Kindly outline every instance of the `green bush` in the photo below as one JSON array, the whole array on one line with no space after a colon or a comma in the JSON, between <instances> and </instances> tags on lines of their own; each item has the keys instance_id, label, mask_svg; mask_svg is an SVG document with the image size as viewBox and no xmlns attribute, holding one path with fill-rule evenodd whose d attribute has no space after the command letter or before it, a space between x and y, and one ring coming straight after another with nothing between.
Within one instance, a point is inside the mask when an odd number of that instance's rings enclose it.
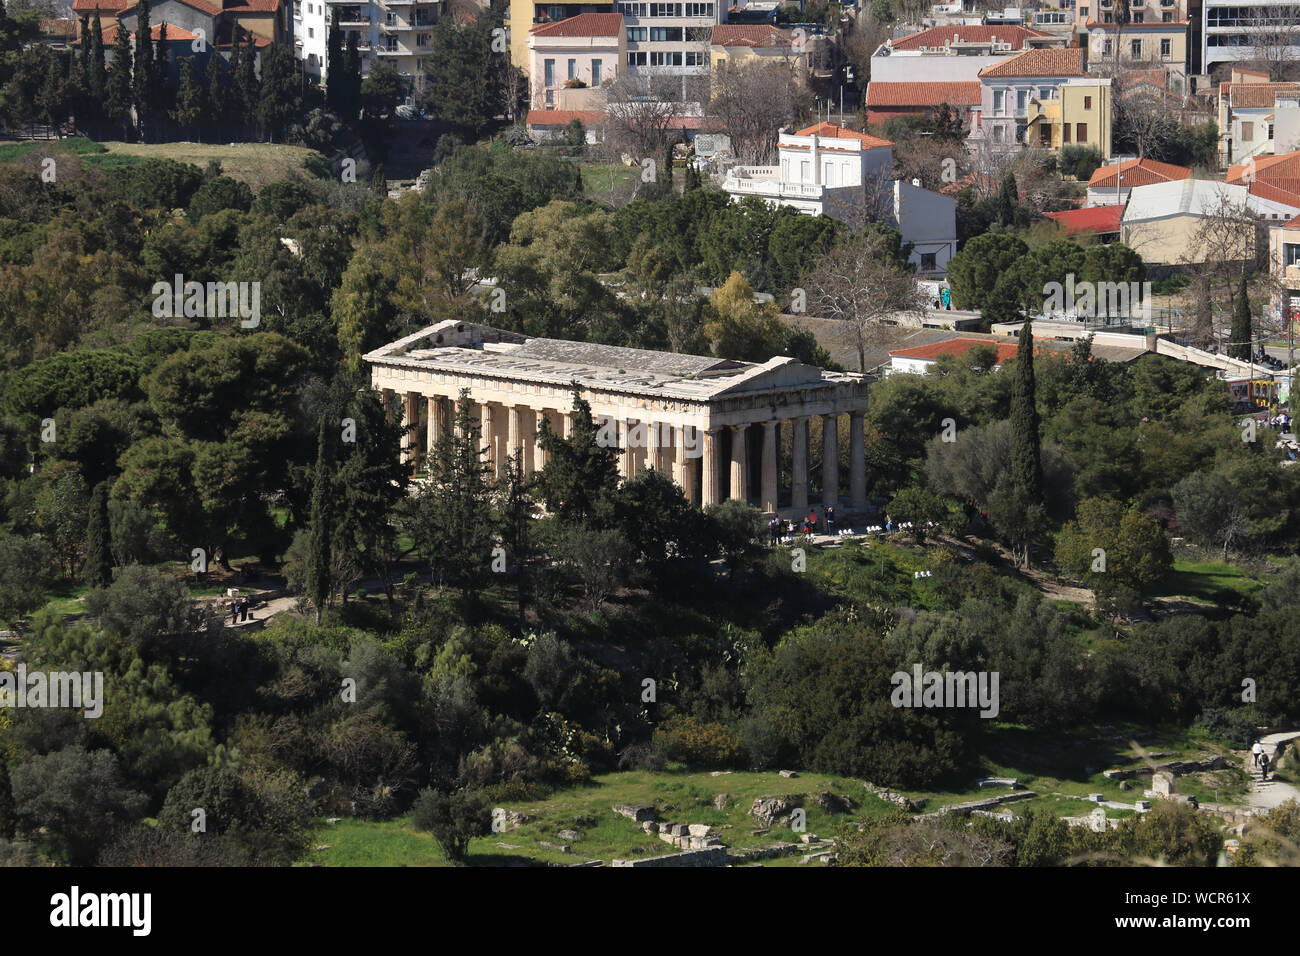
<instances>
[{"instance_id":1,"label":"green bush","mask_svg":"<svg viewBox=\"0 0 1300 956\"><path fill-rule=\"evenodd\" d=\"M740 739L723 724L702 722L691 716L679 715L668 719L654 731L653 746L666 760L683 762L692 767L708 769L721 769L735 766L741 757Z\"/></svg>"}]
</instances>

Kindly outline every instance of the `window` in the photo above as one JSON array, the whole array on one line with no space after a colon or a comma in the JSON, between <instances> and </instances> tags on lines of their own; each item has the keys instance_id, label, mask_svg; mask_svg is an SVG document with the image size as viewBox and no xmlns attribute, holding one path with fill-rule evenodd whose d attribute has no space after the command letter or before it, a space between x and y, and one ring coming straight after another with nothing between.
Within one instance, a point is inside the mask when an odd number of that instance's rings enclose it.
<instances>
[{"instance_id":1,"label":"window","mask_svg":"<svg viewBox=\"0 0 1300 956\"><path fill-rule=\"evenodd\" d=\"M431 45L431 33L425 32L417 34L416 42L418 48L425 48Z\"/></svg>"},{"instance_id":2,"label":"window","mask_svg":"<svg viewBox=\"0 0 1300 956\"><path fill-rule=\"evenodd\" d=\"M997 125L992 128L994 142L999 143L1004 142L1004 127L1001 125Z\"/></svg>"},{"instance_id":3,"label":"window","mask_svg":"<svg viewBox=\"0 0 1300 956\"><path fill-rule=\"evenodd\" d=\"M1084 110L1092 110L1092 96L1084 96Z\"/></svg>"},{"instance_id":4,"label":"window","mask_svg":"<svg viewBox=\"0 0 1300 956\"><path fill-rule=\"evenodd\" d=\"M314 29L309 27L307 33L308 31L308 38L314 38ZM93 34L92 37L93 39Z\"/></svg>"},{"instance_id":5,"label":"window","mask_svg":"<svg viewBox=\"0 0 1300 956\"><path fill-rule=\"evenodd\" d=\"M924 272L930 272L937 271L936 253L920 253L920 269Z\"/></svg>"},{"instance_id":6,"label":"window","mask_svg":"<svg viewBox=\"0 0 1300 956\"><path fill-rule=\"evenodd\" d=\"M644 17L648 15L649 3L620 3L621 10L625 15L637 17Z\"/></svg>"},{"instance_id":7,"label":"window","mask_svg":"<svg viewBox=\"0 0 1300 956\"><path fill-rule=\"evenodd\" d=\"M385 13L385 21L386 25L393 26L397 24L396 14L391 12Z\"/></svg>"},{"instance_id":8,"label":"window","mask_svg":"<svg viewBox=\"0 0 1300 956\"><path fill-rule=\"evenodd\" d=\"M567 79L570 80L577 78L577 61L574 57L567 60Z\"/></svg>"},{"instance_id":9,"label":"window","mask_svg":"<svg viewBox=\"0 0 1300 956\"><path fill-rule=\"evenodd\" d=\"M811 169L809 160L803 160L800 165L801 167L801 182L806 183L811 182Z\"/></svg>"},{"instance_id":10,"label":"window","mask_svg":"<svg viewBox=\"0 0 1300 956\"><path fill-rule=\"evenodd\" d=\"M682 52L655 51L650 53L649 65L654 66L682 66Z\"/></svg>"},{"instance_id":11,"label":"window","mask_svg":"<svg viewBox=\"0 0 1300 956\"><path fill-rule=\"evenodd\" d=\"M1245 141L1250 141L1254 140L1254 122L1243 122L1240 123L1241 129L1241 139Z\"/></svg>"},{"instance_id":12,"label":"window","mask_svg":"<svg viewBox=\"0 0 1300 956\"><path fill-rule=\"evenodd\" d=\"M552 88L555 84L555 59L546 59L544 62L544 86Z\"/></svg>"},{"instance_id":13,"label":"window","mask_svg":"<svg viewBox=\"0 0 1300 956\"><path fill-rule=\"evenodd\" d=\"M1283 260L1285 266L1291 266L1300 265L1300 244L1284 244L1283 249Z\"/></svg>"},{"instance_id":14,"label":"window","mask_svg":"<svg viewBox=\"0 0 1300 956\"><path fill-rule=\"evenodd\" d=\"M1088 17L1089 13L1089 7L1081 7L1080 11L1082 18L1086 21Z\"/></svg>"},{"instance_id":15,"label":"window","mask_svg":"<svg viewBox=\"0 0 1300 956\"><path fill-rule=\"evenodd\" d=\"M647 64L647 54L643 51L641 52L629 52L627 55L627 66L642 66Z\"/></svg>"},{"instance_id":16,"label":"window","mask_svg":"<svg viewBox=\"0 0 1300 956\"><path fill-rule=\"evenodd\" d=\"M1111 56L1113 53L1113 41L1109 38L1104 39L1103 56Z\"/></svg>"},{"instance_id":17,"label":"window","mask_svg":"<svg viewBox=\"0 0 1300 956\"><path fill-rule=\"evenodd\" d=\"M1162 12L1162 22L1168 23L1173 22L1171 12Z\"/></svg>"},{"instance_id":18,"label":"window","mask_svg":"<svg viewBox=\"0 0 1300 956\"><path fill-rule=\"evenodd\" d=\"M700 52L687 52L685 55L685 65L698 67L708 65L707 54Z\"/></svg>"},{"instance_id":19,"label":"window","mask_svg":"<svg viewBox=\"0 0 1300 956\"><path fill-rule=\"evenodd\" d=\"M647 38L647 28L643 27L633 27L626 30L627 38L628 42L644 42Z\"/></svg>"},{"instance_id":20,"label":"window","mask_svg":"<svg viewBox=\"0 0 1300 956\"><path fill-rule=\"evenodd\" d=\"M1044 87L1039 89L1039 100L1048 100L1053 98L1054 90L1050 87Z\"/></svg>"},{"instance_id":21,"label":"window","mask_svg":"<svg viewBox=\"0 0 1300 956\"><path fill-rule=\"evenodd\" d=\"M1267 123L1267 134L1266 139L1271 141L1275 138L1274 129L1274 123Z\"/></svg>"},{"instance_id":22,"label":"window","mask_svg":"<svg viewBox=\"0 0 1300 956\"><path fill-rule=\"evenodd\" d=\"M1140 39L1135 39L1131 41L1131 47L1130 54L1132 59L1138 60L1142 58L1142 43Z\"/></svg>"},{"instance_id":23,"label":"window","mask_svg":"<svg viewBox=\"0 0 1300 956\"><path fill-rule=\"evenodd\" d=\"M1018 113L1023 112L1027 107L1028 91L1021 89L1016 91L1016 109Z\"/></svg>"},{"instance_id":24,"label":"window","mask_svg":"<svg viewBox=\"0 0 1300 956\"><path fill-rule=\"evenodd\" d=\"M1076 123L1076 143L1086 143L1088 139L1088 128L1086 123Z\"/></svg>"},{"instance_id":25,"label":"window","mask_svg":"<svg viewBox=\"0 0 1300 956\"><path fill-rule=\"evenodd\" d=\"M554 91L550 89L547 89L545 95L545 101L548 106L554 104Z\"/></svg>"},{"instance_id":26,"label":"window","mask_svg":"<svg viewBox=\"0 0 1300 956\"><path fill-rule=\"evenodd\" d=\"M993 111L994 115L1002 115L1004 108L1005 90L995 90L993 93Z\"/></svg>"},{"instance_id":27,"label":"window","mask_svg":"<svg viewBox=\"0 0 1300 956\"><path fill-rule=\"evenodd\" d=\"M1110 11L1103 14L1103 22L1108 24L1113 22L1113 15Z\"/></svg>"},{"instance_id":28,"label":"window","mask_svg":"<svg viewBox=\"0 0 1300 956\"><path fill-rule=\"evenodd\" d=\"M1062 132L1063 136L1062 140L1063 144L1071 144L1071 127L1069 123L1062 123Z\"/></svg>"},{"instance_id":29,"label":"window","mask_svg":"<svg viewBox=\"0 0 1300 956\"><path fill-rule=\"evenodd\" d=\"M1162 59L1167 59L1171 57L1172 47L1172 41L1169 39L1160 39L1160 54Z\"/></svg>"},{"instance_id":30,"label":"window","mask_svg":"<svg viewBox=\"0 0 1300 956\"><path fill-rule=\"evenodd\" d=\"M653 27L649 29L649 40L652 42L681 42L682 38L682 28L655 28Z\"/></svg>"},{"instance_id":31,"label":"window","mask_svg":"<svg viewBox=\"0 0 1300 956\"><path fill-rule=\"evenodd\" d=\"M602 83L602 70L603 60L593 60L591 66L591 86L596 87Z\"/></svg>"},{"instance_id":32,"label":"window","mask_svg":"<svg viewBox=\"0 0 1300 956\"><path fill-rule=\"evenodd\" d=\"M715 5L712 3L706 3L694 2L685 4L685 16L692 17L706 17L712 19L715 15Z\"/></svg>"},{"instance_id":33,"label":"window","mask_svg":"<svg viewBox=\"0 0 1300 956\"><path fill-rule=\"evenodd\" d=\"M649 17L670 17L681 16L681 4L675 3L650 3Z\"/></svg>"},{"instance_id":34,"label":"window","mask_svg":"<svg viewBox=\"0 0 1300 956\"><path fill-rule=\"evenodd\" d=\"M1136 12L1132 14L1132 23L1139 24L1144 22L1144 13L1140 12Z\"/></svg>"},{"instance_id":35,"label":"window","mask_svg":"<svg viewBox=\"0 0 1300 956\"><path fill-rule=\"evenodd\" d=\"M685 32L687 42L702 42L706 43L710 42L712 33L712 27L686 27Z\"/></svg>"}]
</instances>

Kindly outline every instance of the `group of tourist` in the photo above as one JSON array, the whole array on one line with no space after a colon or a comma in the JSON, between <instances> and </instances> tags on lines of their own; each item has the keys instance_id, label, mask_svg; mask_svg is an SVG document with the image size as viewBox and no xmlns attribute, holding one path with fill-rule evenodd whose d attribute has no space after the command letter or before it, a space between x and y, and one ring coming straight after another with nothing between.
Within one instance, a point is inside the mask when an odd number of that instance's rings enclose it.
<instances>
[{"instance_id":1,"label":"group of tourist","mask_svg":"<svg viewBox=\"0 0 1300 956\"><path fill-rule=\"evenodd\" d=\"M796 534L815 534L822 530L824 522L824 533L834 536L836 525L835 510L833 506L826 506L824 518L819 516L815 507L811 508L808 514L802 518L784 520L774 515L769 521L770 545L775 546L783 540L793 539Z\"/></svg>"}]
</instances>

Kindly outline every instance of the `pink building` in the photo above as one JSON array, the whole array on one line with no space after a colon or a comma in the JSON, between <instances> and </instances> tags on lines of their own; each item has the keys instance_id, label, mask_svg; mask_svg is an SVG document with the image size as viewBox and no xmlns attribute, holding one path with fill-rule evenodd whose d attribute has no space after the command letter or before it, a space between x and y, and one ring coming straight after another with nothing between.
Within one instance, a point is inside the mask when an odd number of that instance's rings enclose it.
<instances>
[{"instance_id":1,"label":"pink building","mask_svg":"<svg viewBox=\"0 0 1300 956\"><path fill-rule=\"evenodd\" d=\"M582 94L572 95L571 90L595 90L619 76L621 64L626 60L626 36L621 13L586 13L557 22L537 25L529 33L529 77L531 85L531 103L534 108L564 106L571 109L595 104L577 104L574 99L586 99ZM562 91L566 94L564 104L556 103Z\"/></svg>"}]
</instances>

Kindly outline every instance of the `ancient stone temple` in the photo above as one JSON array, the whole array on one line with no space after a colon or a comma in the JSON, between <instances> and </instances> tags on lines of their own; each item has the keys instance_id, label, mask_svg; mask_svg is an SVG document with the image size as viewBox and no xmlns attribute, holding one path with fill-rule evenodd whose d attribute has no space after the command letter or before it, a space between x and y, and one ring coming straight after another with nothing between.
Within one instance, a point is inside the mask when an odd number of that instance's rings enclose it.
<instances>
[{"instance_id":1,"label":"ancient stone temple","mask_svg":"<svg viewBox=\"0 0 1300 956\"><path fill-rule=\"evenodd\" d=\"M809 462L821 458L822 505L862 507L866 497L863 415L867 407L867 383L862 375L826 371L786 356L756 363L526 336L473 323L446 320L367 354L374 388L399 396L408 429L402 460L420 462L452 420L459 392L467 389L484 448L499 474L508 458L518 452L528 473L543 468L546 459L535 435L544 418L559 435L570 436L574 389L590 404L602 444L619 448L622 474L626 479L651 466L673 476L693 502L704 507L731 497L749 501L766 511L805 512L809 506ZM849 501L840 502L840 423L848 422ZM820 457L808 446L811 417L822 416ZM790 429L789 462L781 468L782 429ZM778 486L782 470L791 476L788 494Z\"/></svg>"}]
</instances>

